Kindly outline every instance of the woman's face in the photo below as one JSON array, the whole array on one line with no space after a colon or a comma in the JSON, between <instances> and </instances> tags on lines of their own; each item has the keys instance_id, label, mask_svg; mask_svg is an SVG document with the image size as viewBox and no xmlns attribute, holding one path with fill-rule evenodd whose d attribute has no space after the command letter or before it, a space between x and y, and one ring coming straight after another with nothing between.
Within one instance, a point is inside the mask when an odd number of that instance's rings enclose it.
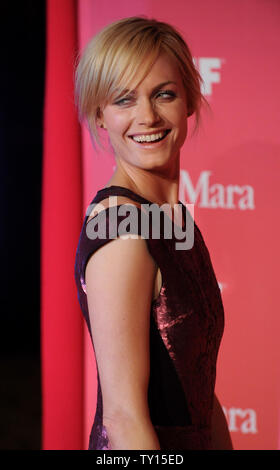
<instances>
[{"instance_id":1,"label":"woman's face","mask_svg":"<svg viewBox=\"0 0 280 470\"><path fill-rule=\"evenodd\" d=\"M128 164L148 170L157 169L168 169L179 156L179 151L185 140L187 133L187 98L180 74L175 61L166 54L161 54L149 73L135 89L130 90L129 95L124 98L120 98L106 105L101 114L100 124L107 130L116 158L122 160L123 164Z\"/></svg>"}]
</instances>

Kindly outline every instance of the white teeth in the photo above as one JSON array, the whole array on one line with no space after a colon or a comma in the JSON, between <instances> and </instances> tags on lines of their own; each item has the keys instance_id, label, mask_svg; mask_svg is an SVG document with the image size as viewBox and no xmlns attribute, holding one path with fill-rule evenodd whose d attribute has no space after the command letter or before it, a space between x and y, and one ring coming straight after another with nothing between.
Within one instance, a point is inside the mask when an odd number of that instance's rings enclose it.
<instances>
[{"instance_id":1,"label":"white teeth","mask_svg":"<svg viewBox=\"0 0 280 470\"><path fill-rule=\"evenodd\" d=\"M131 138L137 142L149 142L157 140L163 137L166 133L166 130L165 132L161 132L157 134L147 135L142 135L134 136Z\"/></svg>"}]
</instances>

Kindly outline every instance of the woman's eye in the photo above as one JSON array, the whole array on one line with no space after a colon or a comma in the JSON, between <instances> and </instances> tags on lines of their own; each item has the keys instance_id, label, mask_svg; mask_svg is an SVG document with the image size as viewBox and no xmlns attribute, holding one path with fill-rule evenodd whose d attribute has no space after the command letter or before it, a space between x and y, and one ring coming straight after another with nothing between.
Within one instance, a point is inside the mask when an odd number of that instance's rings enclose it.
<instances>
[{"instance_id":1,"label":"woman's eye","mask_svg":"<svg viewBox=\"0 0 280 470\"><path fill-rule=\"evenodd\" d=\"M164 90L166 91L162 91L157 94L157 97L164 98L164 99L169 98L174 98L176 95L173 91L169 90Z\"/></svg>"},{"instance_id":2,"label":"woman's eye","mask_svg":"<svg viewBox=\"0 0 280 470\"><path fill-rule=\"evenodd\" d=\"M120 106L125 105L129 103L130 103L131 99L129 98L123 98L121 99L120 99L114 102L115 105L119 105Z\"/></svg>"}]
</instances>

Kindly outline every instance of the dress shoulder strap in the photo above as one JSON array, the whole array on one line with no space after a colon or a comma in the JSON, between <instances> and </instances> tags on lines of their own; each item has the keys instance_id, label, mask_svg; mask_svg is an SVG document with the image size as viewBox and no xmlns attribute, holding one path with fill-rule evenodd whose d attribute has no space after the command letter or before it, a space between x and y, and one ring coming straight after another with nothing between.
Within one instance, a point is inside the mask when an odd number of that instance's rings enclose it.
<instances>
[{"instance_id":1,"label":"dress shoulder strap","mask_svg":"<svg viewBox=\"0 0 280 470\"><path fill-rule=\"evenodd\" d=\"M144 203L152 204L152 202L148 200L131 190L122 186L112 185L113 186L106 187L98 191L94 199L96 203L109 196L124 196L129 198L137 202Z\"/></svg>"}]
</instances>

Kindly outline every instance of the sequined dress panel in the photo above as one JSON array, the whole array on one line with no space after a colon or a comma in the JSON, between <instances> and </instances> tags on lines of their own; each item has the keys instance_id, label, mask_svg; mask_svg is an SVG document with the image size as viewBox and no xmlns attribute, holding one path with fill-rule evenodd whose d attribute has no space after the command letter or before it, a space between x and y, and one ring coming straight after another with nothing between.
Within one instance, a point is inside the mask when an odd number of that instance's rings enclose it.
<instances>
[{"instance_id":1,"label":"sequined dress panel","mask_svg":"<svg viewBox=\"0 0 280 470\"><path fill-rule=\"evenodd\" d=\"M220 291L213 268L209 253L199 229L194 221L194 242L192 248L181 250L176 249L177 238L166 239L161 231L160 239L146 238L149 251L160 269L162 277L162 286L158 297L151 302L150 321L150 376L148 392L148 402L151 420L158 435L161 449L166 450L186 449L193 450L204 450L211 449L211 420L216 373L216 361L224 327L224 311ZM88 237L87 215L82 227L75 260L75 278L80 306L92 339L84 277L86 265L91 255L112 238L92 239ZM109 439L102 421L102 394L97 363L97 403L95 416L89 440L89 449L96 450L111 449ZM148 205L153 204L125 187L111 186L98 191L90 206L96 204L109 196L125 196L136 202ZM183 210L185 228L190 218L187 208L181 203ZM109 226L109 210L103 210L105 223ZM138 209L138 234L141 229L141 209ZM118 225L125 217L118 216Z\"/></svg>"}]
</instances>

